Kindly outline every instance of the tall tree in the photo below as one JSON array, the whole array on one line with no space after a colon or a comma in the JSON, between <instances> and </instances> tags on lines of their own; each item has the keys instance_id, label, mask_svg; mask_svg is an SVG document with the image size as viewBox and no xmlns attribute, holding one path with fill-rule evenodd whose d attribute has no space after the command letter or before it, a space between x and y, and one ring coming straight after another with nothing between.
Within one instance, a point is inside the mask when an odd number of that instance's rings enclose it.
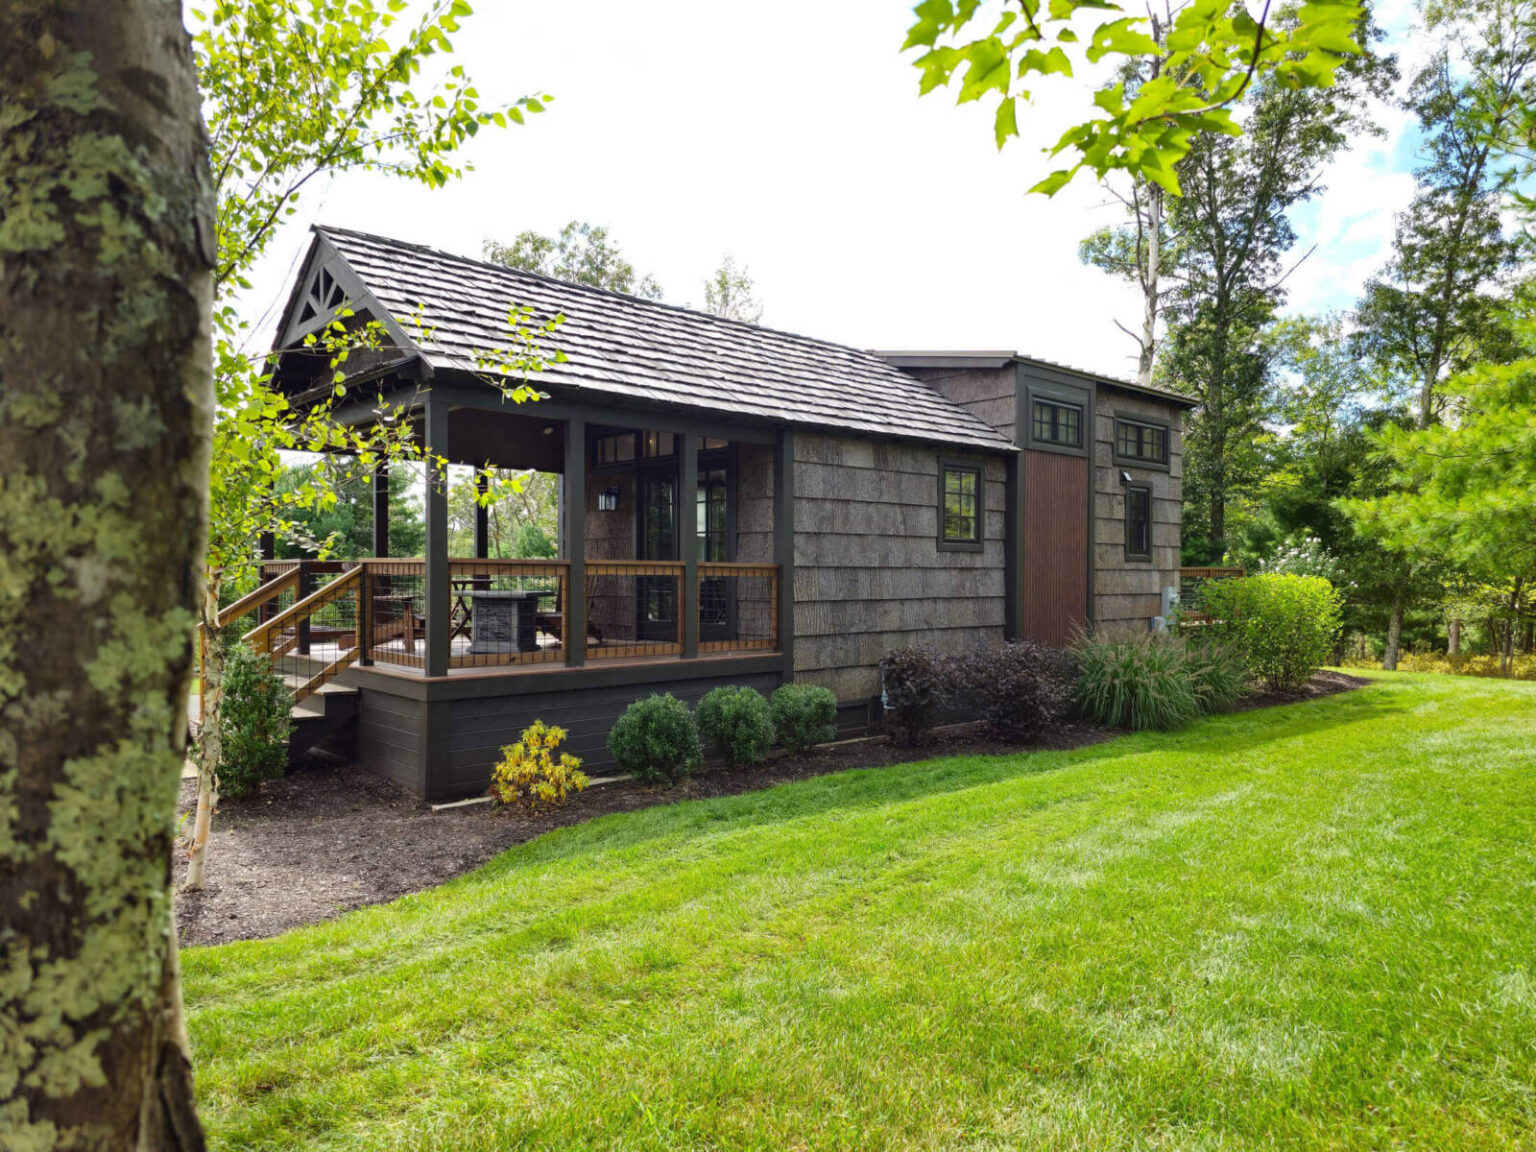
<instances>
[{"instance_id":1,"label":"tall tree","mask_svg":"<svg viewBox=\"0 0 1536 1152\"><path fill-rule=\"evenodd\" d=\"M1536 422L1536 307L1519 300L1511 325L1527 356L1504 365L1483 364L1440 385L1457 408L1456 421L1385 430L1378 442L1396 480L1388 492L1344 505L1362 527L1406 553L1417 553L1431 540L1461 564L1471 579L1492 592L1503 634L1499 648L1507 666L1513 654L1516 623L1527 613L1536 577Z\"/></svg>"},{"instance_id":2,"label":"tall tree","mask_svg":"<svg viewBox=\"0 0 1536 1152\"><path fill-rule=\"evenodd\" d=\"M337 478L317 478L313 472L328 462L301 464L288 468L275 484L279 498L296 491L323 489L334 495L334 502L308 507L292 506L287 516L288 535L276 541L278 559L314 558L322 554L343 559L355 559L373 555L373 479L344 464ZM414 488L417 475L414 467L393 467L388 474L388 555L392 557L421 557L426 537L422 509Z\"/></svg>"},{"instance_id":3,"label":"tall tree","mask_svg":"<svg viewBox=\"0 0 1536 1152\"><path fill-rule=\"evenodd\" d=\"M1507 162L1500 145L1536 100L1536 6L1521 0L1482 0L1459 9L1430 8L1430 27L1446 36L1440 51L1415 75L1408 103L1424 131L1426 160L1417 171L1418 193L1398 222L1394 252L1382 275L1368 283L1358 315L1361 344L1383 370L1399 377L1415 395L1418 424L1427 426L1439 418L1442 405L1438 389L1445 378L1487 355L1499 356L1498 301L1490 290L1517 259L1517 247L1504 236L1499 215L1508 206L1517 168Z\"/></svg>"},{"instance_id":4,"label":"tall tree","mask_svg":"<svg viewBox=\"0 0 1536 1152\"><path fill-rule=\"evenodd\" d=\"M1169 202L1170 225L1180 238L1180 281L1169 301L1170 326L1161 378L1200 399L1186 443L1184 492L1187 523L1197 527L1197 534L1186 533L1186 552L1205 563L1219 561L1227 547L1226 513L1229 500L1255 479L1253 444L1271 410L1273 351L1265 331L1285 298L1284 283L1296 264L1287 257L1296 239L1289 212L1321 191L1324 168L1353 132L1371 130L1365 112L1367 97L1390 83L1393 61L1362 53L1338 70L1339 83L1329 88L1294 87L1268 79L1254 86L1241 137L1207 135L1197 138L1179 169L1184 194Z\"/></svg>"},{"instance_id":5,"label":"tall tree","mask_svg":"<svg viewBox=\"0 0 1536 1152\"><path fill-rule=\"evenodd\" d=\"M662 289L652 275L639 275L617 245L609 239L608 228L572 220L553 238L531 230L520 232L509 246L489 239L482 245L485 260L506 266L592 286L658 300L662 298Z\"/></svg>"},{"instance_id":6,"label":"tall tree","mask_svg":"<svg viewBox=\"0 0 1536 1152\"><path fill-rule=\"evenodd\" d=\"M358 476L382 461L419 457L406 420L353 429L333 419L329 400L297 413L271 385L271 358L249 350L250 327L238 305L252 269L312 181L345 172L382 173L437 188L462 174L455 153L482 128L505 127L543 109L543 101L528 96L505 108L486 108L461 65L447 66L435 82L423 82L423 67L453 53L452 37L472 10L466 0L431 0L412 23L398 17L405 5L389 0L216 0L196 16L194 47L211 133L211 158L218 194L214 356L217 408L210 490L210 525L202 619L211 636L226 593L254 576L262 534L291 535L295 515L336 505L335 486L351 474L339 466L313 471L306 485L281 487L283 449L325 451L347 459ZM220 762L221 648L210 643L201 671L205 721L199 736L199 787L187 880L189 889L202 885ZM357 326L344 314L321 340L339 376L350 350L378 338L377 326Z\"/></svg>"},{"instance_id":7,"label":"tall tree","mask_svg":"<svg viewBox=\"0 0 1536 1152\"><path fill-rule=\"evenodd\" d=\"M192 55L175 0L10 0L0 8L0 174L0 676L0 917L6 978L0 988L0 1142L9 1148L200 1148L177 971L170 868L175 805L187 736L187 703L205 527L212 390L209 357L213 209Z\"/></svg>"},{"instance_id":8,"label":"tall tree","mask_svg":"<svg viewBox=\"0 0 1536 1152\"><path fill-rule=\"evenodd\" d=\"M716 315L755 324L760 322L764 310L754 295L754 283L747 268L737 266L733 257L727 254L719 267L704 285L705 310Z\"/></svg>"},{"instance_id":9,"label":"tall tree","mask_svg":"<svg viewBox=\"0 0 1536 1152\"><path fill-rule=\"evenodd\" d=\"M1176 241L1169 233L1166 206L1168 188L1142 171L1132 171L1125 182L1129 190L1121 192L1115 181L1103 180L1103 187L1117 200L1130 223L1100 228L1082 242L1079 253L1082 261L1135 285L1141 298L1141 321L1137 332L1116 320L1115 325L1134 339L1137 349L1137 381L1143 385L1150 385L1158 348L1163 307L1177 260ZM1141 86L1162 76L1173 58L1167 36L1181 7L1170 0L1146 4L1147 34L1158 50L1128 59L1121 69L1119 81L1132 103Z\"/></svg>"},{"instance_id":10,"label":"tall tree","mask_svg":"<svg viewBox=\"0 0 1536 1152\"><path fill-rule=\"evenodd\" d=\"M496 480L505 484L516 481L515 490L486 508L489 556L502 559L551 558L557 553L559 474L500 469ZM465 469L454 468L450 477L448 496L450 550L453 555L472 556L480 477Z\"/></svg>"}]
</instances>

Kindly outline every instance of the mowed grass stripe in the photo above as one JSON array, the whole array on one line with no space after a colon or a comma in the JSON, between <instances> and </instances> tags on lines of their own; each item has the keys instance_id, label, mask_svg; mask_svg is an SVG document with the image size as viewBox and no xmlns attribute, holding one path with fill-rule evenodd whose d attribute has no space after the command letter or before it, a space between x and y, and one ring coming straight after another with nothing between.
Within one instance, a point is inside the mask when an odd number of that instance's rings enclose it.
<instances>
[{"instance_id":1,"label":"mowed grass stripe","mask_svg":"<svg viewBox=\"0 0 1536 1152\"><path fill-rule=\"evenodd\" d=\"M525 844L452 885L270 941L188 951L185 961L200 1093L217 1142L229 1147L979 1148L1492 1147L1528 1147L1536 1113L1536 857L1536 686L1402 676L1329 701L1208 720L1178 735L1142 735L1068 753L943 761L844 774L743 796L605 818Z\"/></svg>"}]
</instances>

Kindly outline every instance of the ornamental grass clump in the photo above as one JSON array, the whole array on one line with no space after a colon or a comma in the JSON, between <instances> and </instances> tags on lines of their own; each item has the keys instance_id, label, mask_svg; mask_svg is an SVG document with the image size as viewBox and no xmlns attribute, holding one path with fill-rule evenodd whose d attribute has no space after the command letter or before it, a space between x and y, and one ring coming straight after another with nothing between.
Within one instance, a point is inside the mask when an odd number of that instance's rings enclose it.
<instances>
[{"instance_id":1,"label":"ornamental grass clump","mask_svg":"<svg viewBox=\"0 0 1536 1152\"><path fill-rule=\"evenodd\" d=\"M831 690L815 685L790 683L780 686L770 698L770 711L779 741L790 753L803 753L818 744L833 740L836 735L836 696Z\"/></svg>"},{"instance_id":2,"label":"ornamental grass clump","mask_svg":"<svg viewBox=\"0 0 1536 1152\"><path fill-rule=\"evenodd\" d=\"M503 748L501 758L494 767L490 795L498 805L522 807L531 810L556 807L564 803L571 794L583 790L590 781L580 770L581 760L567 753L556 753L568 734L566 730L537 720L522 732L519 741Z\"/></svg>"},{"instance_id":3,"label":"ornamental grass clump","mask_svg":"<svg viewBox=\"0 0 1536 1152\"><path fill-rule=\"evenodd\" d=\"M1237 579L1212 581L1202 588L1203 604L1212 637L1242 655L1253 678L1274 691L1293 692L1305 686L1315 672L1329 660L1341 623L1341 598L1330 582L1323 577L1268 573Z\"/></svg>"},{"instance_id":4,"label":"ornamental grass clump","mask_svg":"<svg viewBox=\"0 0 1536 1152\"><path fill-rule=\"evenodd\" d=\"M654 695L632 702L615 724L607 739L608 750L621 766L644 783L671 783L695 770L702 759L702 747L695 718L686 705L669 693Z\"/></svg>"},{"instance_id":5,"label":"ornamental grass clump","mask_svg":"<svg viewBox=\"0 0 1536 1152\"><path fill-rule=\"evenodd\" d=\"M1232 648L1215 640L1193 641L1186 642L1184 649L1186 671L1201 712L1213 713L1231 710L1248 692L1249 676L1245 660Z\"/></svg>"},{"instance_id":6,"label":"ornamental grass clump","mask_svg":"<svg viewBox=\"0 0 1536 1152\"><path fill-rule=\"evenodd\" d=\"M715 746L732 765L741 766L759 763L772 747L775 739L775 729L768 701L756 690L748 686L724 685L714 688L704 696L696 708L695 717L701 737Z\"/></svg>"},{"instance_id":7,"label":"ornamental grass clump","mask_svg":"<svg viewBox=\"0 0 1536 1152\"><path fill-rule=\"evenodd\" d=\"M1158 637L1114 640L1080 639L1072 650L1079 671L1075 692L1076 709L1083 718L1100 725L1134 730L1179 728L1199 716L1201 709L1183 647L1173 640Z\"/></svg>"},{"instance_id":8,"label":"ornamental grass clump","mask_svg":"<svg viewBox=\"0 0 1536 1152\"><path fill-rule=\"evenodd\" d=\"M262 782L282 777L288 760L287 740L292 730L292 699L284 680L272 671L268 657L237 641L226 648L224 655L222 698L218 719L221 754L217 771L220 793L230 798L243 798L254 794Z\"/></svg>"}]
</instances>

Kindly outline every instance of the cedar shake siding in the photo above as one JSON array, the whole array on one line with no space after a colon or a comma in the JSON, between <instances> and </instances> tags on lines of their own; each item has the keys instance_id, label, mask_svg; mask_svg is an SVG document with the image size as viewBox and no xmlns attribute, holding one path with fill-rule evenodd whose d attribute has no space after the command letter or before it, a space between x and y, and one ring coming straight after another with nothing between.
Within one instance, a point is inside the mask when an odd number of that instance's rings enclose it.
<instances>
[{"instance_id":1,"label":"cedar shake siding","mask_svg":"<svg viewBox=\"0 0 1536 1152\"><path fill-rule=\"evenodd\" d=\"M913 367L905 370L952 403L967 410L1011 440L1016 440L1017 394L1017 373L1012 363L999 367L963 368L943 368Z\"/></svg>"},{"instance_id":2,"label":"cedar shake siding","mask_svg":"<svg viewBox=\"0 0 1536 1152\"><path fill-rule=\"evenodd\" d=\"M1179 586L1182 465L1182 411L1165 403L1108 386L1098 389L1094 424L1095 548L1094 614L1098 631L1106 635L1134 635L1148 633L1151 619L1161 614L1161 589ZM1116 457L1114 447L1116 414L1168 426L1168 463L1166 468L1142 465ZM1126 546L1126 504L1128 487L1144 487L1151 489L1151 560L1128 558ZM1120 472L1130 473L1132 485L1123 485Z\"/></svg>"},{"instance_id":3,"label":"cedar shake siding","mask_svg":"<svg viewBox=\"0 0 1536 1152\"><path fill-rule=\"evenodd\" d=\"M795 440L795 572L794 577L795 679L831 688L845 705L880 695L879 661L885 653L908 644L927 643L954 654L1001 642L1004 622L1004 459L1000 456L984 456L984 544L981 552L941 551L937 544L939 459L952 454L930 446L800 433Z\"/></svg>"},{"instance_id":4,"label":"cedar shake siding","mask_svg":"<svg viewBox=\"0 0 1536 1152\"><path fill-rule=\"evenodd\" d=\"M1145 634L1162 609L1161 589L1179 585L1183 416L1194 402L1182 396L1003 351L933 352L884 352L885 359L1008 438L1023 451L1020 522L1022 542L1021 634L1048 643L1065 643L1075 624L1088 616L1097 632L1109 635ZM1031 437L1031 396L1080 404L1093 414L1087 429L1088 476L1071 476L1070 456L1047 458ZM1167 466L1121 459L1114 450L1116 414L1167 428ZM1147 489L1150 499L1150 555L1127 553L1127 490ZM1085 535L1092 528L1091 560ZM1122 483L1121 472L1130 474L1130 484Z\"/></svg>"}]
</instances>

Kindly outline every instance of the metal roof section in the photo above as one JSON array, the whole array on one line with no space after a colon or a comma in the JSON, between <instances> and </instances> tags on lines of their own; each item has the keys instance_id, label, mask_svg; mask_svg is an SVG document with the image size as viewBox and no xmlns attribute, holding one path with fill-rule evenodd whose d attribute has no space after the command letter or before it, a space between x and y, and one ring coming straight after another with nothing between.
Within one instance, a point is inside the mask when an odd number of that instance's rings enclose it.
<instances>
[{"instance_id":1,"label":"metal roof section","mask_svg":"<svg viewBox=\"0 0 1536 1152\"><path fill-rule=\"evenodd\" d=\"M996 451L1017 450L1007 438L877 354L667 304L525 272L387 238L329 226L316 226L313 231L340 256L370 298L411 335L409 342L431 368L483 372L482 358L511 344L507 315L513 307L531 307L535 324L561 313L565 321L543 343L564 353L566 362L549 364L535 378L539 387L564 387L625 401L681 406L717 414Z\"/></svg>"}]
</instances>

